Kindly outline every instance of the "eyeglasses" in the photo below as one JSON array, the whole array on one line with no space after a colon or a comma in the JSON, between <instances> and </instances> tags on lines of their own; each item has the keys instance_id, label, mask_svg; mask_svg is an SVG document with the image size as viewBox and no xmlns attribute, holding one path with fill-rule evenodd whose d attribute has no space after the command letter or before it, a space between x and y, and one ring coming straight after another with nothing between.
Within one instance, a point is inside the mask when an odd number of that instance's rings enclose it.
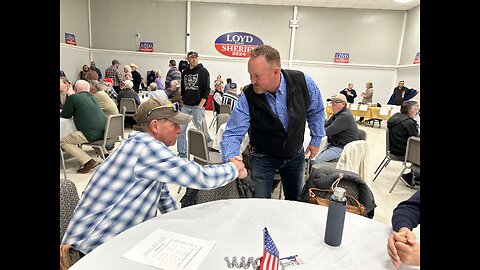
<instances>
[{"instance_id":1,"label":"eyeglasses","mask_svg":"<svg viewBox=\"0 0 480 270\"><path fill-rule=\"evenodd\" d=\"M162 105L154 108L150 110L147 114L148 117L154 110L165 108L172 108L174 112L178 112L179 110L179 103L177 102L169 104L165 105Z\"/></svg>"}]
</instances>

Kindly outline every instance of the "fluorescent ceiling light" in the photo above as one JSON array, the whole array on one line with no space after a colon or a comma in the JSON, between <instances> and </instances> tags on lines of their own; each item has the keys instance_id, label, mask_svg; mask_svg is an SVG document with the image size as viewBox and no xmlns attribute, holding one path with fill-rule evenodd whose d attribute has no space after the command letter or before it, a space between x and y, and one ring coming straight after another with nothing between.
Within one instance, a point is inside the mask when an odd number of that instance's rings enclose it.
<instances>
[{"instance_id":1,"label":"fluorescent ceiling light","mask_svg":"<svg viewBox=\"0 0 480 270\"><path fill-rule=\"evenodd\" d=\"M411 1L412 0L393 0L394 2L401 3L407 3Z\"/></svg>"}]
</instances>

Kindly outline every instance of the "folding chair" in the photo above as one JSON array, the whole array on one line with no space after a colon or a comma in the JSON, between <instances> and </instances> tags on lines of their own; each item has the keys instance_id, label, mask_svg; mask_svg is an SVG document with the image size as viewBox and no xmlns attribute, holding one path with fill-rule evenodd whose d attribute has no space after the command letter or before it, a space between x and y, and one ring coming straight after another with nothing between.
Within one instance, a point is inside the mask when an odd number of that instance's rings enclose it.
<instances>
[{"instance_id":1,"label":"folding chair","mask_svg":"<svg viewBox=\"0 0 480 270\"><path fill-rule=\"evenodd\" d=\"M220 107L220 114L229 114L231 113L231 109L230 105L226 104L221 104Z\"/></svg>"},{"instance_id":2,"label":"folding chair","mask_svg":"<svg viewBox=\"0 0 480 270\"><path fill-rule=\"evenodd\" d=\"M219 127L223 124L228 122L229 118L230 118L230 114L218 114L217 119L217 123L216 132L218 132Z\"/></svg>"},{"instance_id":3,"label":"folding chair","mask_svg":"<svg viewBox=\"0 0 480 270\"><path fill-rule=\"evenodd\" d=\"M116 115L112 115L108 116L106 123L103 139L95 141L90 143L85 143L81 145L83 146L85 145L90 146L96 150L98 149L97 154L100 152L100 156L105 160L105 154L109 152L106 149L106 145L110 145L121 141L124 137L124 115L120 114Z\"/></svg>"},{"instance_id":4,"label":"folding chair","mask_svg":"<svg viewBox=\"0 0 480 270\"><path fill-rule=\"evenodd\" d=\"M420 173L420 137L413 136L408 138L407 143L405 157L403 164L403 169L397 178L393 185L389 191L389 193L391 193L400 179L403 182L408 186L411 186L407 183L406 183L402 176L406 169L410 169L412 171L412 175L415 172Z\"/></svg>"},{"instance_id":5,"label":"folding chair","mask_svg":"<svg viewBox=\"0 0 480 270\"><path fill-rule=\"evenodd\" d=\"M60 242L71 219L75 208L79 200L79 196L75 184L71 180L65 179L60 179Z\"/></svg>"},{"instance_id":6,"label":"folding chair","mask_svg":"<svg viewBox=\"0 0 480 270\"><path fill-rule=\"evenodd\" d=\"M205 135L207 138L207 135L211 137L209 131L209 130L206 119L204 117L201 122L201 126L200 128L201 130ZM213 140L207 143L207 148L211 148L213 144Z\"/></svg>"},{"instance_id":7,"label":"folding chair","mask_svg":"<svg viewBox=\"0 0 480 270\"><path fill-rule=\"evenodd\" d=\"M367 139L367 135L365 131L366 130L360 129L358 129L358 140L365 140Z\"/></svg>"},{"instance_id":8,"label":"folding chair","mask_svg":"<svg viewBox=\"0 0 480 270\"><path fill-rule=\"evenodd\" d=\"M386 128L386 155L375 171L374 174L375 175L372 181L372 183L376 179L383 169L384 168L388 165L391 160L396 161L403 162L404 160L404 158L390 153L389 148L389 130L387 126ZM377 172L378 170L378 174Z\"/></svg>"},{"instance_id":9,"label":"folding chair","mask_svg":"<svg viewBox=\"0 0 480 270\"><path fill-rule=\"evenodd\" d=\"M62 169L64 174L64 179L67 180L67 176L65 163L63 151L61 147L60 148L60 153L62 165Z\"/></svg>"},{"instance_id":10,"label":"folding chair","mask_svg":"<svg viewBox=\"0 0 480 270\"><path fill-rule=\"evenodd\" d=\"M199 164L203 165L210 164L223 164L222 156L219 152L209 151L208 149L206 136L202 131L192 128L187 131L187 159L190 160L190 156L193 156L193 160ZM179 186L177 193L180 193L182 186Z\"/></svg>"},{"instance_id":11,"label":"folding chair","mask_svg":"<svg viewBox=\"0 0 480 270\"><path fill-rule=\"evenodd\" d=\"M120 105L118 106L122 109L123 105L126 108L125 113L121 113L125 116L133 117L135 114L137 110L137 105L134 98L123 98L120 101Z\"/></svg>"}]
</instances>

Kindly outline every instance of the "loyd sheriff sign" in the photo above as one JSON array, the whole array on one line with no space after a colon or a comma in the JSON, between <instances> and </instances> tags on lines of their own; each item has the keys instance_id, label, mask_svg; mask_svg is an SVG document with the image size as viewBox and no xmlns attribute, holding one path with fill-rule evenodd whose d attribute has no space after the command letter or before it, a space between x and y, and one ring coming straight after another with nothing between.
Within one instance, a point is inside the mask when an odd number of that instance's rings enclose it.
<instances>
[{"instance_id":1,"label":"loyd sheriff sign","mask_svg":"<svg viewBox=\"0 0 480 270\"><path fill-rule=\"evenodd\" d=\"M336 52L335 55L334 62L337 63L349 63L349 53Z\"/></svg>"},{"instance_id":2,"label":"loyd sheriff sign","mask_svg":"<svg viewBox=\"0 0 480 270\"><path fill-rule=\"evenodd\" d=\"M263 45L263 41L255 35L249 33L243 32L229 32L231 33L226 33L218 37L215 41L215 47L217 51L224 55L232 57L240 57L244 58L249 57L251 52L255 47L259 45Z\"/></svg>"}]
</instances>

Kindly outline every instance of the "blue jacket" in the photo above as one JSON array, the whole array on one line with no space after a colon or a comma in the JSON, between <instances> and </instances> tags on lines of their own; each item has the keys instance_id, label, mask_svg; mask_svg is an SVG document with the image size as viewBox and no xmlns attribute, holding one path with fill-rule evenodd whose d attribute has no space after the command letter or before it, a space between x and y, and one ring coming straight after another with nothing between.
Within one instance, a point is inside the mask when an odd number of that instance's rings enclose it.
<instances>
[{"instance_id":1,"label":"blue jacket","mask_svg":"<svg viewBox=\"0 0 480 270\"><path fill-rule=\"evenodd\" d=\"M414 97L418 92L418 91L412 88L408 90L411 90L409 91L408 91L405 97L405 101L410 99ZM393 105L394 98L394 94L393 92L388 102L387 103L387 104L392 105Z\"/></svg>"},{"instance_id":2,"label":"blue jacket","mask_svg":"<svg viewBox=\"0 0 480 270\"><path fill-rule=\"evenodd\" d=\"M416 227L420 224L420 190L419 190L414 194L407 200L400 202L394 210L392 217L392 226L394 231L398 232L399 228L406 227L411 230Z\"/></svg>"}]
</instances>

